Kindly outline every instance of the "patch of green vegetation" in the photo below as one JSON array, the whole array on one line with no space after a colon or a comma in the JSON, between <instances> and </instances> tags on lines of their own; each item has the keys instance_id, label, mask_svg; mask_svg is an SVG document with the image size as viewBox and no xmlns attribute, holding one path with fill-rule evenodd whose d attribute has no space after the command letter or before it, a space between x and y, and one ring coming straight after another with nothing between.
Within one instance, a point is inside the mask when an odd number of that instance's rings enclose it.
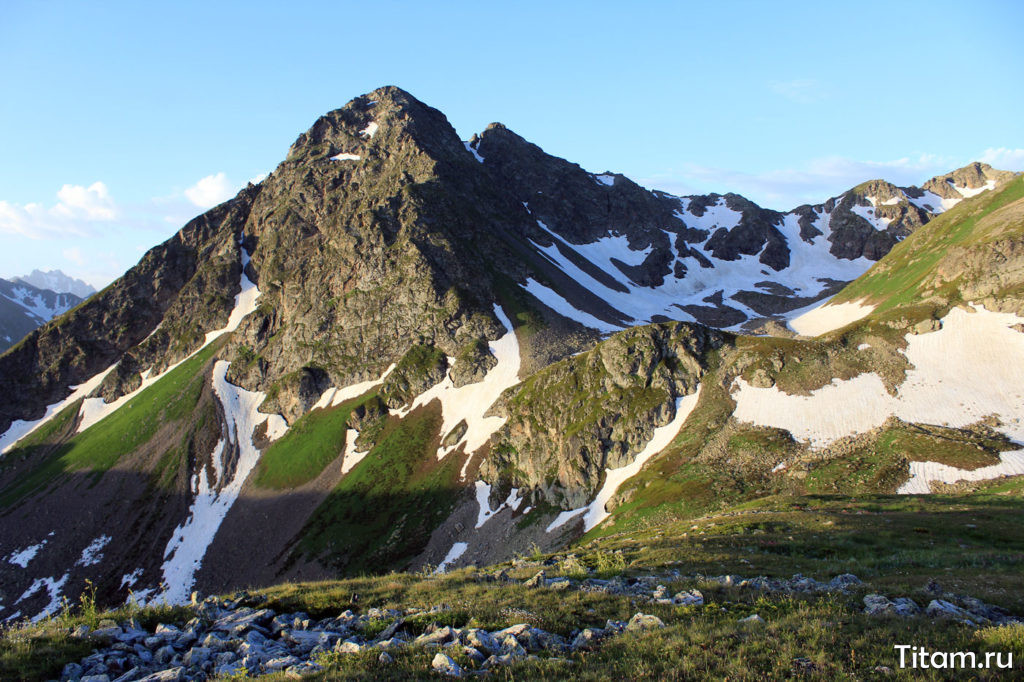
<instances>
[{"instance_id":1,"label":"patch of green vegetation","mask_svg":"<svg viewBox=\"0 0 1024 682\"><path fill-rule=\"evenodd\" d=\"M49 485L61 475L71 472L84 471L98 477L125 456L150 440L159 428L187 417L198 403L206 378L202 370L220 347L220 343L215 342L168 373L104 419L64 442L40 459L34 467L0 494L0 507L7 507L29 494ZM24 447L40 447L37 440L14 449L11 454L18 453ZM78 413L69 408L59 418L65 420Z\"/></svg>"},{"instance_id":2,"label":"patch of green vegetation","mask_svg":"<svg viewBox=\"0 0 1024 682\"><path fill-rule=\"evenodd\" d=\"M495 272L494 281L495 292L503 308L516 328L515 330L520 341L524 342L532 336L547 327L542 314L532 305L530 296L518 285L505 275Z\"/></svg>"},{"instance_id":3,"label":"patch of green vegetation","mask_svg":"<svg viewBox=\"0 0 1024 682\"><path fill-rule=\"evenodd\" d=\"M917 230L896 246L881 260L866 273L842 290L833 300L837 302L859 300L865 298L876 304L875 314L919 302L923 299L922 286L940 261L955 247L971 245L985 236L975 232L979 220L999 209L1024 197L1024 177L1018 177L998 191L986 192L972 199L964 201ZM956 287L950 287L945 293L951 303L955 303L957 299Z\"/></svg>"},{"instance_id":4,"label":"patch of green vegetation","mask_svg":"<svg viewBox=\"0 0 1024 682\"><path fill-rule=\"evenodd\" d=\"M296 488L314 479L344 451L349 418L354 409L376 397L375 392L362 396L333 407L311 410L297 420L283 437L273 442L260 459L253 482L259 487L276 489Z\"/></svg>"},{"instance_id":5,"label":"patch of green vegetation","mask_svg":"<svg viewBox=\"0 0 1024 682\"><path fill-rule=\"evenodd\" d=\"M971 470L1000 463L999 452L1019 447L998 434L974 434L964 430L914 424L902 424L885 431L878 439L879 452L904 457L912 461L932 461L958 468Z\"/></svg>"},{"instance_id":6,"label":"patch of green vegetation","mask_svg":"<svg viewBox=\"0 0 1024 682\"><path fill-rule=\"evenodd\" d=\"M376 444L359 464L343 478L311 517L303 531L299 550L337 567L346 573L379 572L383 569L402 566L423 550L432 530L449 515L462 489L457 480L460 464L457 458L449 457L439 462L436 457L441 416L436 406L418 409L403 419L392 418L387 423Z\"/></svg>"}]
</instances>

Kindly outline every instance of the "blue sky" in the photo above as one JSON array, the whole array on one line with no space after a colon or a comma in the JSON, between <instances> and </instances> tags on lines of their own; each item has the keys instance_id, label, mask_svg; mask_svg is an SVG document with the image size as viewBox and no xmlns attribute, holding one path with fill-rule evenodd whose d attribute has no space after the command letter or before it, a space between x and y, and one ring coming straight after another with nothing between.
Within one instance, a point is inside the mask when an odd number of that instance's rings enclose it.
<instances>
[{"instance_id":1,"label":"blue sky","mask_svg":"<svg viewBox=\"0 0 1024 682\"><path fill-rule=\"evenodd\" d=\"M464 139L497 119L548 151L595 171L620 171L645 185L679 193L737 191L772 209L823 200L873 176L908 185L979 158L1012 170L1024 170L1024 49L1020 40L1024 4L1017 2L652 2L630 5L620 2L421 3L389 2L209 3L25 2L6 0L0 8L0 211L0 278L58 267L99 287L117 276L190 218L280 162L292 141L320 115L379 85L397 84L445 113Z\"/></svg>"}]
</instances>

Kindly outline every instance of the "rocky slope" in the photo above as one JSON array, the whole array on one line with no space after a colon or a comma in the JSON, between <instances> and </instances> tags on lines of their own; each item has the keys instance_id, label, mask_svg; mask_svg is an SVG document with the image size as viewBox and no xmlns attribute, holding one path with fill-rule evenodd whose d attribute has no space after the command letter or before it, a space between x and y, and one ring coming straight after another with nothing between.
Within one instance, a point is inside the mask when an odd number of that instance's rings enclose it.
<instances>
[{"instance_id":1,"label":"rocky slope","mask_svg":"<svg viewBox=\"0 0 1024 682\"><path fill-rule=\"evenodd\" d=\"M830 385L870 374L883 394L935 378L911 371L922 346L905 334L922 317L872 317L844 335L804 341L737 336L741 325L784 323L877 263L876 273L932 226L968 225L963 218L979 210L995 234L1019 218L992 212L1016 192L1021 178L975 165L932 183L935 193L870 181L824 204L777 214L733 194L681 198L647 190L618 175L596 175L547 154L497 123L463 143L442 114L395 87L373 91L318 119L268 178L192 221L112 285L0 355L0 537L1 618L49 613L91 579L105 602L136 598L181 602L191 592L403 567L501 560L531 544L555 548L587 531L620 523L630 508L658 508L669 501L818 490L817 486L892 492L907 482L928 443L954 442L947 466L1001 466L1023 436L1005 425L1021 416L992 397L963 412L972 419L919 435L919 417L875 391L876 411L841 434L802 429L759 407L782 398L762 390L811 399ZM866 465L870 481L808 475L864 459L883 444L887 455ZM1014 322L986 317L997 339L1011 339ZM1013 269L1000 280L1000 301L1016 281ZM947 308L934 313L954 328L962 320ZM1013 230L1000 254L1015 263ZM837 407L834 399L819 410L826 420ZM972 287L992 271L979 266Z\"/></svg>"}]
</instances>

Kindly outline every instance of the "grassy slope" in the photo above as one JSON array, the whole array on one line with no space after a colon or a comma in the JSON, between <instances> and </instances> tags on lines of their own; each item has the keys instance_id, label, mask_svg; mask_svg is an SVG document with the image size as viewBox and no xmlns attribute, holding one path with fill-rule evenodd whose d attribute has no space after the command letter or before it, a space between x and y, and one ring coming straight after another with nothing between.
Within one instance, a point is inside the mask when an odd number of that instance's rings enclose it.
<instances>
[{"instance_id":1,"label":"grassy slope","mask_svg":"<svg viewBox=\"0 0 1024 682\"><path fill-rule=\"evenodd\" d=\"M370 393L333 407L310 411L297 420L283 437L273 443L263 454L258 464L254 480L255 485L266 488L281 489L297 487L315 479L345 448L347 424L352 411L376 394Z\"/></svg>"},{"instance_id":2,"label":"grassy slope","mask_svg":"<svg viewBox=\"0 0 1024 682\"><path fill-rule=\"evenodd\" d=\"M865 298L878 306L874 312L879 313L918 302L923 298L922 285L949 250L955 246L971 246L984 242L987 236L984 231L976 229L980 220L998 209L1024 197L1024 175L1013 180L997 191L986 192L963 202L931 221L898 244L882 259L865 274L846 287L834 298L834 302L853 301Z\"/></svg>"},{"instance_id":3,"label":"grassy slope","mask_svg":"<svg viewBox=\"0 0 1024 682\"><path fill-rule=\"evenodd\" d=\"M422 550L434 528L448 516L462 487L457 481L460 462L455 456L437 462L436 454L441 417L437 405L433 404L415 411L403 419L390 418L376 439L376 444L359 464L341 480L309 520L299 545L300 550L348 573L374 572L402 566Z\"/></svg>"},{"instance_id":4,"label":"grassy slope","mask_svg":"<svg viewBox=\"0 0 1024 682\"><path fill-rule=\"evenodd\" d=\"M19 477L17 483L0 492L0 507L9 506L23 497L49 485L65 472L90 472L98 476L151 439L158 429L167 423L180 422L189 416L198 403L206 378L203 370L221 345L215 342L168 373L100 422L60 443L52 443L50 439L76 417L80 403L69 406L41 429L26 439L5 458L20 459L45 452L27 473Z\"/></svg>"},{"instance_id":5,"label":"grassy slope","mask_svg":"<svg viewBox=\"0 0 1024 682\"><path fill-rule=\"evenodd\" d=\"M855 499L825 496L773 498L733 507L695 521L611 536L573 548L578 562L600 577L678 571L680 577L663 582L671 591L698 587L707 601L703 608L637 603L631 597L573 591L564 592L480 581L473 568L431 577L402 573L317 583L283 584L263 591L271 608L323 617L347 609L428 607L448 603L450 610L408 618L407 629L416 635L430 624L495 628L525 622L566 636L581 626L602 626L607 618L626 620L638 611L659 615L668 625L664 630L612 638L592 652L579 652L496 670L491 677L501 680L721 679L748 680L800 678L823 679L882 679L873 669L881 664L897 670L895 679L962 679L963 671L899 671L895 643L912 643L932 650L1013 652L1017 669L1024 654L1024 626L969 628L953 622L922 618L890 620L863 616L862 594L877 591L927 604L931 598L923 589L928 579L937 579L947 591L975 596L1018 612L1024 611L1018 568L1024 552L1024 481L998 481L971 495L915 497L875 496ZM89 652L66 635L69 624L96 621L99 616L87 614L0 635L0 676L52 675L65 663ZM434 651L413 648L393 650L394 663L382 665L375 650L355 655L330 654L319 659L328 669L312 679L437 679L428 669ZM787 576L797 572L822 580L848 570L869 583L848 595L796 595L770 594L708 582L696 576L725 574ZM583 576L563 555L546 568L549 575ZM534 575L539 565L505 566L520 580ZM767 624L749 627L737 621L757 612ZM146 611L142 618L152 623L170 616ZM461 650L451 650L453 657L466 664ZM980 679L1004 679L995 673Z\"/></svg>"}]
</instances>

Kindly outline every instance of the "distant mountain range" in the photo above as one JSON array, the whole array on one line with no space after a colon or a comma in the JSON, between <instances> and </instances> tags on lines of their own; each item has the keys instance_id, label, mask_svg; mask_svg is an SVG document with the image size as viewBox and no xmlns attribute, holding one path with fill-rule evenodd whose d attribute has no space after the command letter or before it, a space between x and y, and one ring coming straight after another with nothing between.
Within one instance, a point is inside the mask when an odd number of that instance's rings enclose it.
<instances>
[{"instance_id":1,"label":"distant mountain range","mask_svg":"<svg viewBox=\"0 0 1024 682\"><path fill-rule=\"evenodd\" d=\"M68 287L81 291L87 290L85 297L92 293L92 288L80 280L71 279L59 271L45 273L35 270L29 277L10 280L0 279L0 353L6 350L36 328L77 305L83 300L83 296L69 292ZM32 282L44 282L60 288L54 289L38 285Z\"/></svg>"},{"instance_id":2,"label":"distant mountain range","mask_svg":"<svg viewBox=\"0 0 1024 682\"><path fill-rule=\"evenodd\" d=\"M85 299L96 291L92 286L80 279L71 277L60 270L43 271L35 269L28 275L15 277L11 280L27 283L39 289L49 290L58 293L72 293L80 299Z\"/></svg>"}]
</instances>

